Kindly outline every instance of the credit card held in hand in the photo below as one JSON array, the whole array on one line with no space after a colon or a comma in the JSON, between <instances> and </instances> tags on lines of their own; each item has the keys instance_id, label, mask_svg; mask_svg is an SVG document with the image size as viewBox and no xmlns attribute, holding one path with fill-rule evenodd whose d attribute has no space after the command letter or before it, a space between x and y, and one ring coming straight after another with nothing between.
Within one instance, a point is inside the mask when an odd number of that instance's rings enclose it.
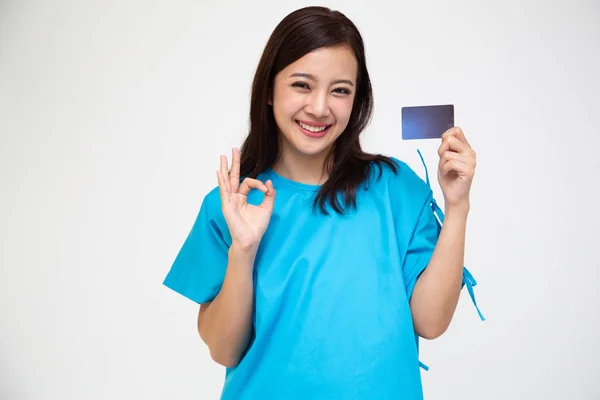
<instances>
[{"instance_id":1,"label":"credit card held in hand","mask_svg":"<svg viewBox=\"0 0 600 400\"><path fill-rule=\"evenodd\" d=\"M454 126L454 105L431 105L427 106L418 106L402 107L402 140L429 139L441 138L443 133Z\"/></svg>"}]
</instances>

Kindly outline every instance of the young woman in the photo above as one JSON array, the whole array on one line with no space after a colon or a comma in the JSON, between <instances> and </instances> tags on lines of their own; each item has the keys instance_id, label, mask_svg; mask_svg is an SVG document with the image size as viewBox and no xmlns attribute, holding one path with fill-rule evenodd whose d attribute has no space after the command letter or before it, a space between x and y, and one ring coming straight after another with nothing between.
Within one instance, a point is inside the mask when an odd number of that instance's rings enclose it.
<instances>
[{"instance_id":1,"label":"young woman","mask_svg":"<svg viewBox=\"0 0 600 400\"><path fill-rule=\"evenodd\" d=\"M249 132L240 152L233 148L231 162L221 155L217 186L204 198L197 219L163 283L199 304L198 330L214 361L227 367L222 399L422 399L418 351L418 337L432 339L441 335L450 324L462 287L473 283L463 264L470 187L475 168L475 154L459 127L446 131L440 145L438 179L444 194L446 217L442 228L435 215L436 208L431 188L405 164L396 158L367 154L361 148L359 137L371 117L373 101L362 38L354 24L341 13L320 7L308 7L289 14L275 29L259 62L252 89Z\"/></svg>"}]
</instances>

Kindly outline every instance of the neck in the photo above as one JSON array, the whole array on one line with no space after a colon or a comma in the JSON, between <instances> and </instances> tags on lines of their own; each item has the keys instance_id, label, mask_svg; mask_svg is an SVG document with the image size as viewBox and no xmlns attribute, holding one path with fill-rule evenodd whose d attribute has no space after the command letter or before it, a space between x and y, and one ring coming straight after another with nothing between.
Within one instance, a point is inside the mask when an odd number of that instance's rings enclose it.
<instances>
[{"instance_id":1,"label":"neck","mask_svg":"<svg viewBox=\"0 0 600 400\"><path fill-rule=\"evenodd\" d=\"M305 184L314 185L322 185L328 178L327 170L325 167L327 152L313 156L309 156L295 152L283 150L280 158L272 168L278 174L293 181Z\"/></svg>"}]
</instances>

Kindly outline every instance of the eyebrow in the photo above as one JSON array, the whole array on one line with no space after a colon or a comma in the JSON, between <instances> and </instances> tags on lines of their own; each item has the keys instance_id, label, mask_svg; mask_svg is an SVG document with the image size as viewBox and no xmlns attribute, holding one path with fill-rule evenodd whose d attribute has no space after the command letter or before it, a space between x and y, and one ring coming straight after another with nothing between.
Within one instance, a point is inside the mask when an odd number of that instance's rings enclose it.
<instances>
[{"instance_id":1,"label":"eyebrow","mask_svg":"<svg viewBox=\"0 0 600 400\"><path fill-rule=\"evenodd\" d=\"M306 73L294 73L289 76L290 77L302 77L307 78L312 80L316 80L314 76L310 74ZM345 79L342 79L332 82L332 84L342 83L345 83L351 86L354 86L353 82L349 80Z\"/></svg>"}]
</instances>

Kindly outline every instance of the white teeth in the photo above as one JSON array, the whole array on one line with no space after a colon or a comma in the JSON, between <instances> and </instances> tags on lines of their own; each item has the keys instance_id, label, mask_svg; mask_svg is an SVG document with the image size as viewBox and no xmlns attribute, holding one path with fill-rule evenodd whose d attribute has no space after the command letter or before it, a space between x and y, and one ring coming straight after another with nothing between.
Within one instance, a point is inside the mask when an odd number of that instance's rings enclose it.
<instances>
[{"instance_id":1,"label":"white teeth","mask_svg":"<svg viewBox=\"0 0 600 400\"><path fill-rule=\"evenodd\" d=\"M309 131L314 132L320 132L326 129L328 126L319 127L319 128L309 126L299 121L298 120L299 125L303 128Z\"/></svg>"}]
</instances>

